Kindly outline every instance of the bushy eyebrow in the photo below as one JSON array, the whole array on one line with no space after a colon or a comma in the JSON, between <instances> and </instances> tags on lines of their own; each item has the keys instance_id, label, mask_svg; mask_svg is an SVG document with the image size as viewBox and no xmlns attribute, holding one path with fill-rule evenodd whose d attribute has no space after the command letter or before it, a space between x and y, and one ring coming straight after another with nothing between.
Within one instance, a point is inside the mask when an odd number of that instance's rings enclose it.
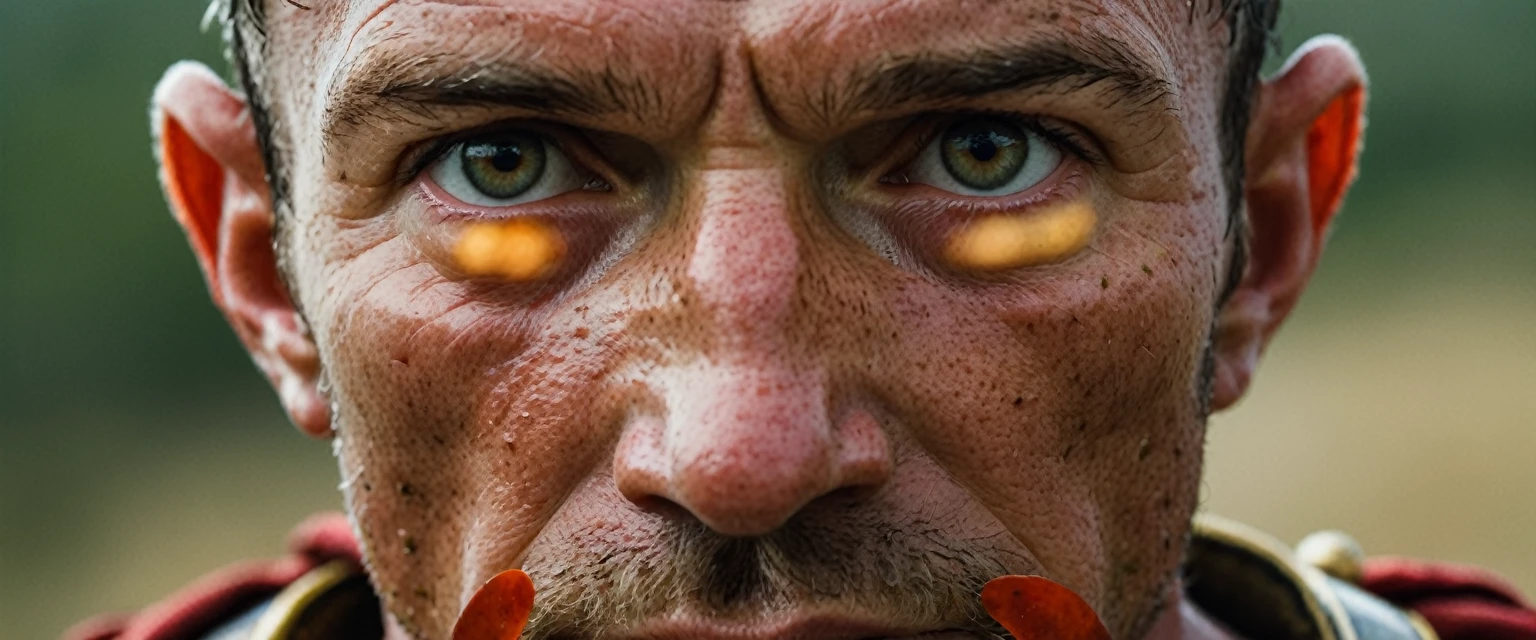
<instances>
[{"instance_id":1,"label":"bushy eyebrow","mask_svg":"<svg viewBox=\"0 0 1536 640\"><path fill-rule=\"evenodd\" d=\"M545 116L564 116L592 118L621 113L641 121L660 108L658 94L641 82L630 80L611 68L576 73L512 58L477 61L469 65L445 55L407 55L402 52L379 52L350 69L348 76L328 95L323 136L328 142L348 135L371 122L393 116L410 115L429 120L436 117L436 107L486 107L522 110Z\"/></svg>"},{"instance_id":2,"label":"bushy eyebrow","mask_svg":"<svg viewBox=\"0 0 1536 640\"><path fill-rule=\"evenodd\" d=\"M664 114L658 78L639 78L613 66L573 71L511 55L466 61L447 53L424 54L385 47L354 63L328 95L322 134L325 148L376 123L410 116L418 120L436 120L438 107L477 107L515 109L550 118L570 117L590 121L617 116L641 123ZM1105 96L1135 114L1168 102L1173 83L1122 43L1104 35L1064 37L1040 35L1017 43L987 44L950 52L927 51L858 63L846 74L828 73L819 92L812 90L807 108L824 123L845 122L858 113L881 112L907 107L934 107L991 94L1029 90L1068 93L1103 85Z\"/></svg>"},{"instance_id":3,"label":"bushy eyebrow","mask_svg":"<svg viewBox=\"0 0 1536 640\"><path fill-rule=\"evenodd\" d=\"M1120 42L1102 35L1070 39L1042 38L1016 44L985 47L953 53L927 52L890 59L855 70L847 86L845 104L836 106L842 113L886 110L908 104L938 104L1003 92L1042 89L1059 92L1084 90L1102 84L1111 99L1129 102L1133 109L1140 110L1168 99L1172 92L1172 82ZM836 111L822 115L832 117Z\"/></svg>"}]
</instances>

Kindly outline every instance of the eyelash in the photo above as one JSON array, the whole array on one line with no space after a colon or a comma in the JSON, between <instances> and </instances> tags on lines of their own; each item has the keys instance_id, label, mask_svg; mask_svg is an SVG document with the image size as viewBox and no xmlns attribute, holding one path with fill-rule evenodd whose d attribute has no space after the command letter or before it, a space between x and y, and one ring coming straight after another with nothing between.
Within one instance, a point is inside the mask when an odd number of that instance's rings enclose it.
<instances>
[{"instance_id":1,"label":"eyelash","mask_svg":"<svg viewBox=\"0 0 1536 640\"><path fill-rule=\"evenodd\" d=\"M988 111L983 110L934 114L921 118L931 123L912 140L911 148L899 162L884 161L889 168L880 177L881 182L900 171L949 126L964 118L987 117L1003 119L1037 134L1091 166L1099 166L1105 163L1103 156L1093 150L1094 144L1091 137L1073 128L1058 125L1042 117L1003 111ZM548 126L531 123L517 127L507 124L484 126L434 139L414 153L407 156L398 177L399 183L403 185L415 179L460 143L507 128L531 129L564 149L563 136L547 131ZM574 162L578 162L573 154L566 153ZM581 169L591 171L586 166Z\"/></svg>"},{"instance_id":2,"label":"eyelash","mask_svg":"<svg viewBox=\"0 0 1536 640\"><path fill-rule=\"evenodd\" d=\"M403 168L398 175L398 181L402 185L414 180L434 164L442 159L459 144L484 136L497 133L504 130L517 130L528 131L543 137L562 151L580 171L597 174L593 170L581 163L568 147L567 136L558 131L551 130L556 126L537 122L524 122L520 123L501 123L479 127L432 139L417 151L407 155L402 163Z\"/></svg>"},{"instance_id":3,"label":"eyelash","mask_svg":"<svg viewBox=\"0 0 1536 640\"><path fill-rule=\"evenodd\" d=\"M888 174L910 162L938 136L950 126L964 119L988 117L1006 121L1037 134L1083 161L1093 166L1101 166L1105 159L1091 148L1094 146L1091 137L1073 128L1058 125L1042 117L1003 111L982 111L954 112L930 115L921 119L929 122L924 130L913 141L909 154L899 163L893 164L894 169Z\"/></svg>"}]
</instances>

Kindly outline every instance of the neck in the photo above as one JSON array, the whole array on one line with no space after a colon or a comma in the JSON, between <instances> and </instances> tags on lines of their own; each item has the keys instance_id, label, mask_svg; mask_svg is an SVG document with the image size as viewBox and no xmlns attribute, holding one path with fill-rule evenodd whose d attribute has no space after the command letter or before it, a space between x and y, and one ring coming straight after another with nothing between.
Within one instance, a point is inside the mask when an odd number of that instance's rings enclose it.
<instances>
[{"instance_id":1,"label":"neck","mask_svg":"<svg viewBox=\"0 0 1536 640\"><path fill-rule=\"evenodd\" d=\"M1174 585L1173 594L1163 612L1141 640L1243 640L1240 636L1228 630L1214 618L1187 599L1181 585Z\"/></svg>"}]
</instances>

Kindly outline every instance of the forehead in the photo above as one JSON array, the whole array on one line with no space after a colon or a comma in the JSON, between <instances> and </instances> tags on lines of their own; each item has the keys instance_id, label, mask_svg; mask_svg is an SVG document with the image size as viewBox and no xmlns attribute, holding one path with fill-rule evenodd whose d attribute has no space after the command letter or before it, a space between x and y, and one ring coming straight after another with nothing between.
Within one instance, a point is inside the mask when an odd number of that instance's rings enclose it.
<instances>
[{"instance_id":1,"label":"forehead","mask_svg":"<svg viewBox=\"0 0 1536 640\"><path fill-rule=\"evenodd\" d=\"M734 54L745 58L765 98L803 105L853 79L848 76L884 61L934 55L961 57L979 49L1023 46L1044 38L1070 46L1112 50L1138 62L1172 87L1199 76L1186 67L1213 67L1208 50L1224 39L1219 21L1196 15L1195 3L1180 0L410 0L317 0L309 12L272 0L273 49L300 54L287 59L288 71L319 81L317 96L381 89L366 80L420 68L425 83L454 70L460 78L496 61L515 60L527 67L549 69L565 77L596 77L627 110L665 110L671 122L687 122L679 111L703 110L716 88L721 60Z\"/></svg>"}]
</instances>

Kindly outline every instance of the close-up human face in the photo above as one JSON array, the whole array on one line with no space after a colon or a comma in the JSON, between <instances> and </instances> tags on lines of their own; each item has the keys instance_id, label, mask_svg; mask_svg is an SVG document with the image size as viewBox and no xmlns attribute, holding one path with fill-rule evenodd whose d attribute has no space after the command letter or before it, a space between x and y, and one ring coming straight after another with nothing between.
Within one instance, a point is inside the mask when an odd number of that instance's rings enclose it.
<instances>
[{"instance_id":1,"label":"close-up human face","mask_svg":"<svg viewBox=\"0 0 1536 640\"><path fill-rule=\"evenodd\" d=\"M275 190L277 255L239 222L269 194L225 200L221 256L206 264L219 298L302 429L335 439L347 504L373 580L398 632L444 638L476 588L505 569L523 568L539 590L528 635L535 638L969 638L1001 633L975 600L983 583L1002 574L1043 575L1081 594L1117 637L1138 637L1179 609L1177 571L1196 500L1206 413L1240 396L1249 362L1274 323L1223 317L1238 241L1221 116L1228 86L1228 22L1174 2L530 2L334 2L268 8L255 83ZM1305 276L1260 269L1242 308L1289 308L1257 296ZM1256 243L1260 260L1312 245L1284 240ZM279 268L292 304L279 288L248 287Z\"/></svg>"},{"instance_id":2,"label":"close-up human face","mask_svg":"<svg viewBox=\"0 0 1536 640\"><path fill-rule=\"evenodd\" d=\"M381 596L405 631L443 638L474 588L504 568L524 567L541 590L531 637L791 637L829 630L854 638L987 629L972 596L987 579L1004 574L1042 574L1081 592L1121 635L1147 623L1169 588L1196 495L1203 416L1202 364L1228 245L1217 127L1222 31L1163 7L1034 2L998 6L934 3L329 3L315 12L273 11L271 108L289 142L290 274L330 384L345 493ZM982 271L946 258L946 245L984 218L1026 220L1072 206L1091 212L1087 240L1041 264ZM472 224L540 220L566 247L544 275L530 280L470 276L454 259L454 243ZM1008 137L1001 164L980 155L976 136ZM470 158L485 148L515 158L499 167ZM312 89L297 82L313 68L322 70Z\"/></svg>"}]
</instances>

